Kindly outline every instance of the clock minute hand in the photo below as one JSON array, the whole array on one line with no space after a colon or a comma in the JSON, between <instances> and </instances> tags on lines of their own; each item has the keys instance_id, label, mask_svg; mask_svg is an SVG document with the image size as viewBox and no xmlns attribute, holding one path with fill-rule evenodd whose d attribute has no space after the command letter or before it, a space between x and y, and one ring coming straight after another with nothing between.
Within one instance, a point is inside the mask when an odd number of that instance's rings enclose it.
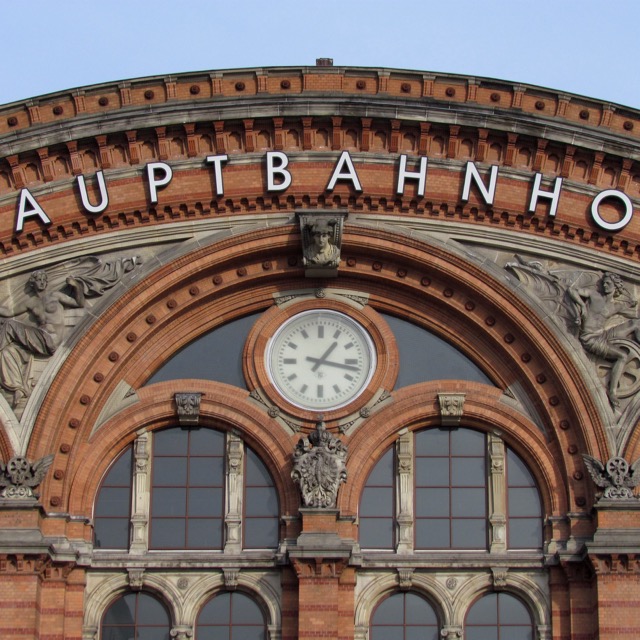
<instances>
[{"instance_id":1,"label":"clock minute hand","mask_svg":"<svg viewBox=\"0 0 640 640\"><path fill-rule=\"evenodd\" d=\"M323 364L331 353L336 347L338 343L335 340L322 355L319 359L307 357L307 360L315 361L315 363L311 370L315 372L321 364Z\"/></svg>"},{"instance_id":2,"label":"clock minute hand","mask_svg":"<svg viewBox=\"0 0 640 640\"><path fill-rule=\"evenodd\" d=\"M360 371L359 367L355 366L332 361L324 360L323 359L321 363L319 358L315 358L308 356L306 358L307 361L315 362L317 364L311 369L314 370L319 364L323 364L334 367L354 371Z\"/></svg>"}]
</instances>

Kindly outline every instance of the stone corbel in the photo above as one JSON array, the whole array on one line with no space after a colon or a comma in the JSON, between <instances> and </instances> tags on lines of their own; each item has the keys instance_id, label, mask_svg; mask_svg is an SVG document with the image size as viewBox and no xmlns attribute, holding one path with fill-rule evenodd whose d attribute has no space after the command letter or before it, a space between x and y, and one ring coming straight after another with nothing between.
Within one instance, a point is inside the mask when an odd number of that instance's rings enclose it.
<instances>
[{"instance_id":1,"label":"stone corbel","mask_svg":"<svg viewBox=\"0 0 640 640\"><path fill-rule=\"evenodd\" d=\"M98 630L98 626L88 625L84 625L82 629L82 640L95 640Z\"/></svg>"},{"instance_id":2,"label":"stone corbel","mask_svg":"<svg viewBox=\"0 0 640 640\"><path fill-rule=\"evenodd\" d=\"M413 586L413 578L414 568L401 568L397 568L398 576L398 583L400 591L409 591Z\"/></svg>"},{"instance_id":3,"label":"stone corbel","mask_svg":"<svg viewBox=\"0 0 640 640\"><path fill-rule=\"evenodd\" d=\"M201 399L204 394L197 392L179 392L174 395L176 406L176 411L179 423L181 427L185 428L198 426L199 422L200 408Z\"/></svg>"},{"instance_id":4,"label":"stone corbel","mask_svg":"<svg viewBox=\"0 0 640 640\"><path fill-rule=\"evenodd\" d=\"M0 460L0 501L7 501L36 502L39 495L32 490L41 484L55 456L51 454L34 462L30 462L27 458L17 456L10 459L5 465Z\"/></svg>"},{"instance_id":5,"label":"stone corbel","mask_svg":"<svg viewBox=\"0 0 640 640\"><path fill-rule=\"evenodd\" d=\"M131 567L127 569L129 586L132 591L139 591L142 589L144 582L144 577L145 569L141 567Z\"/></svg>"},{"instance_id":6,"label":"stone corbel","mask_svg":"<svg viewBox=\"0 0 640 640\"><path fill-rule=\"evenodd\" d=\"M300 228L302 243L303 263L306 277L316 278L321 277L337 277L341 254L341 247L344 221L347 215L346 211L327 212L320 211L313 213L297 213Z\"/></svg>"},{"instance_id":7,"label":"stone corbel","mask_svg":"<svg viewBox=\"0 0 640 640\"><path fill-rule=\"evenodd\" d=\"M454 640L457 638L463 638L463 631L461 626L450 625L443 627L440 634L442 638L445 638L450 640Z\"/></svg>"},{"instance_id":8,"label":"stone corbel","mask_svg":"<svg viewBox=\"0 0 640 640\"><path fill-rule=\"evenodd\" d=\"M499 590L504 589L507 585L508 568L498 567L492 567L491 570L494 589Z\"/></svg>"},{"instance_id":9,"label":"stone corbel","mask_svg":"<svg viewBox=\"0 0 640 640\"><path fill-rule=\"evenodd\" d=\"M444 427L459 427L463 413L465 397L465 393L438 393L438 398L441 417L441 425Z\"/></svg>"},{"instance_id":10,"label":"stone corbel","mask_svg":"<svg viewBox=\"0 0 640 640\"><path fill-rule=\"evenodd\" d=\"M235 567L233 568L224 568L223 571L225 587L228 591L235 591L238 585L238 581L240 572L240 568Z\"/></svg>"}]
</instances>

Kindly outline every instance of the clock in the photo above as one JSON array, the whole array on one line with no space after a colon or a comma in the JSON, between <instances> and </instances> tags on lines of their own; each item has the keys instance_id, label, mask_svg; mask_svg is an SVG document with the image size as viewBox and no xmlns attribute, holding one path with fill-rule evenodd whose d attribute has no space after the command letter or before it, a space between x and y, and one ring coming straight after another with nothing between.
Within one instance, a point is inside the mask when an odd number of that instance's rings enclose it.
<instances>
[{"instance_id":1,"label":"clock","mask_svg":"<svg viewBox=\"0 0 640 640\"><path fill-rule=\"evenodd\" d=\"M325 309L314 309L299 313L288 320L277 330L267 344L265 362L269 378L280 395L294 406L309 410L331 410L343 407L355 400L366 388L376 370L376 353L372 339L368 333L358 322L341 312Z\"/></svg>"}]
</instances>

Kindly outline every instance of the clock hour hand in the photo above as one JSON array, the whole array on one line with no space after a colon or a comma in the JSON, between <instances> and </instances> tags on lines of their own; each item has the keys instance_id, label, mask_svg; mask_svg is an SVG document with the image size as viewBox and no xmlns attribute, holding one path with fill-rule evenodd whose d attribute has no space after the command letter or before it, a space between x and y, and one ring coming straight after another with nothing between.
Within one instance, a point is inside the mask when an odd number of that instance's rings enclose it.
<instances>
[{"instance_id":1,"label":"clock hour hand","mask_svg":"<svg viewBox=\"0 0 640 640\"><path fill-rule=\"evenodd\" d=\"M334 341L323 354L320 358L313 358L307 357L307 361L308 360L315 362L311 370L315 372L319 367L320 365L324 363L331 353L336 347L338 343Z\"/></svg>"},{"instance_id":2,"label":"clock hour hand","mask_svg":"<svg viewBox=\"0 0 640 640\"><path fill-rule=\"evenodd\" d=\"M320 364L323 364L334 367L354 371L360 371L360 367L327 360L322 360L318 358L307 356L305 360L316 363L312 369L313 372Z\"/></svg>"}]
</instances>

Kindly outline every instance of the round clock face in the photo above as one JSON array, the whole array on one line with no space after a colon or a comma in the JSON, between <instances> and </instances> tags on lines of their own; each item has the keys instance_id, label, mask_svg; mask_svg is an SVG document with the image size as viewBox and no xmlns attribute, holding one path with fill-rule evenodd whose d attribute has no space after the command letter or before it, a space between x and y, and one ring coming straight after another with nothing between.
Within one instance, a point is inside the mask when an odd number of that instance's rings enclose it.
<instances>
[{"instance_id":1,"label":"round clock face","mask_svg":"<svg viewBox=\"0 0 640 640\"><path fill-rule=\"evenodd\" d=\"M367 332L356 322L344 314L329 310L311 310L296 315L283 324L271 339L267 347L266 358L267 369L271 380L280 394L293 405L309 410L327 410L340 408L351 402L364 391L375 370L376 358L372 340Z\"/></svg>"}]
</instances>

